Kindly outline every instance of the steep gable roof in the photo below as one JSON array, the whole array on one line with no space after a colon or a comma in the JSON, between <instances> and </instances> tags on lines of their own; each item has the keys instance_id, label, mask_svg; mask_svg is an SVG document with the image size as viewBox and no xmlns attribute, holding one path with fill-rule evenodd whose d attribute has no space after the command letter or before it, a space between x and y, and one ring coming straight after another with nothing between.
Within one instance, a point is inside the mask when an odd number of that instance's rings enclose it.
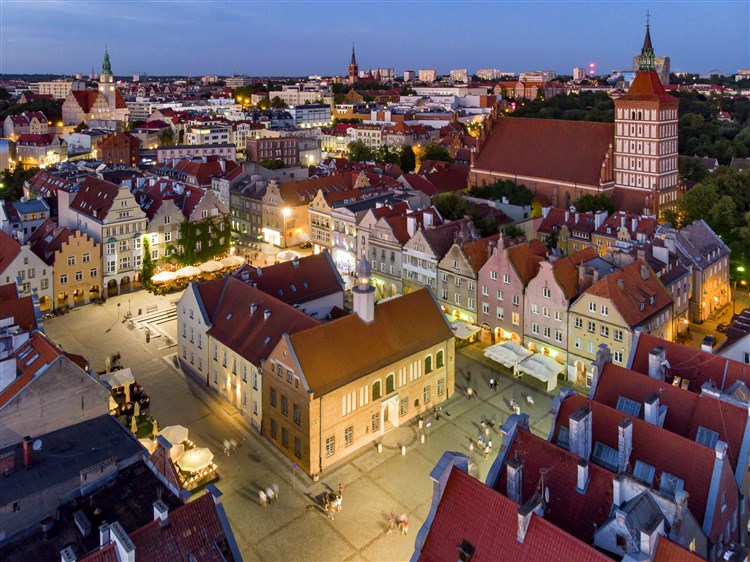
<instances>
[{"instance_id":1,"label":"steep gable roof","mask_svg":"<svg viewBox=\"0 0 750 562\"><path fill-rule=\"evenodd\" d=\"M61 249L62 245L67 242L74 233L67 228L61 227L48 218L43 224L39 226L29 238L28 242L32 251L44 261L48 265L54 265L57 252Z\"/></svg>"},{"instance_id":2,"label":"steep gable roof","mask_svg":"<svg viewBox=\"0 0 750 562\"><path fill-rule=\"evenodd\" d=\"M593 463L589 464L589 481L586 493L582 494L576 490L579 457L567 450L519 428L508 453L507 460L516 457L523 460L522 501L526 500L539 490L542 470L547 469L544 485L550 492L544 515L545 519L586 544L593 544L594 533L609 517L613 499L613 488L612 481L615 475L608 470ZM494 488L500 493L507 494L507 470L501 470Z\"/></svg>"},{"instance_id":3,"label":"steep gable roof","mask_svg":"<svg viewBox=\"0 0 750 562\"><path fill-rule=\"evenodd\" d=\"M566 533L547 519L532 514L523 543L517 539L519 505L457 468L453 466L419 557L419 561L434 562L458 559L457 547L465 540L476 548L471 562L494 562L499 560L534 561L566 560L587 561L609 561L605 555Z\"/></svg>"},{"instance_id":4,"label":"steep gable roof","mask_svg":"<svg viewBox=\"0 0 750 562\"><path fill-rule=\"evenodd\" d=\"M668 407L662 428L695 442L700 427L715 431L720 439L729 445L727 453L732 466L736 469L741 450L744 433L748 418L748 410L710 396L693 393L650 377L645 377L631 370L607 362L600 374L593 400L615 409L619 399L623 397L642 404L654 394L659 395L659 404ZM643 420L645 408L642 408L639 417Z\"/></svg>"},{"instance_id":5,"label":"steep gable roof","mask_svg":"<svg viewBox=\"0 0 750 562\"><path fill-rule=\"evenodd\" d=\"M70 208L74 210L102 222L106 217L119 191L119 187L115 184L97 178L93 176L87 176L74 198L70 204Z\"/></svg>"},{"instance_id":6,"label":"steep gable roof","mask_svg":"<svg viewBox=\"0 0 750 562\"><path fill-rule=\"evenodd\" d=\"M430 290L425 288L376 305L374 320L369 324L364 322L355 314L290 335L289 340L310 389L317 395L322 395L403 358L450 339L453 334ZM331 342L348 342L344 347L332 345Z\"/></svg>"},{"instance_id":7,"label":"steep gable roof","mask_svg":"<svg viewBox=\"0 0 750 562\"><path fill-rule=\"evenodd\" d=\"M539 271L540 264L547 252L547 247L536 238L529 243L517 244L507 249L507 256L511 264L522 283L525 286L536 276Z\"/></svg>"},{"instance_id":8,"label":"steep gable roof","mask_svg":"<svg viewBox=\"0 0 750 562\"><path fill-rule=\"evenodd\" d=\"M330 295L343 291L344 283L327 250L318 254L280 263L262 268L255 268L245 265L233 273L233 277L245 282L250 283L258 289L277 299L290 305L299 304Z\"/></svg>"},{"instance_id":9,"label":"steep gable roof","mask_svg":"<svg viewBox=\"0 0 750 562\"><path fill-rule=\"evenodd\" d=\"M648 376L649 370L649 354L655 347L660 346L665 350L666 359L669 364L666 374L665 379L670 384L676 376L689 381L689 390L700 394L702 385L709 383L715 388L725 392L737 383L742 383L750 389L750 365L697 349L658 338L644 333L636 334L633 345L631 369L643 375Z\"/></svg>"},{"instance_id":10,"label":"steep gable roof","mask_svg":"<svg viewBox=\"0 0 750 562\"><path fill-rule=\"evenodd\" d=\"M491 242L497 242L501 234L497 234L495 235L464 243L461 249L462 252L471 266L475 274L479 272L479 271L489 258L489 246Z\"/></svg>"},{"instance_id":11,"label":"steep gable roof","mask_svg":"<svg viewBox=\"0 0 750 562\"><path fill-rule=\"evenodd\" d=\"M22 248L20 243L3 231L0 231L0 273L4 272L21 252Z\"/></svg>"},{"instance_id":12,"label":"steep gable roof","mask_svg":"<svg viewBox=\"0 0 750 562\"><path fill-rule=\"evenodd\" d=\"M602 164L614 139L614 124L587 122L513 117L497 119L487 140L478 155L474 168L523 176L545 178L599 187Z\"/></svg>"},{"instance_id":13,"label":"steep gable roof","mask_svg":"<svg viewBox=\"0 0 750 562\"><path fill-rule=\"evenodd\" d=\"M459 219L459 220L448 222L441 225L426 228L422 230L423 235L433 252L438 261L442 259L450 249L457 237L465 226L469 223L470 219Z\"/></svg>"},{"instance_id":14,"label":"steep gable roof","mask_svg":"<svg viewBox=\"0 0 750 562\"><path fill-rule=\"evenodd\" d=\"M16 364L16 378L0 392L0 409L14 398L38 374L61 356L63 352L41 332L35 332L30 339L18 348L13 354Z\"/></svg>"},{"instance_id":15,"label":"steep gable roof","mask_svg":"<svg viewBox=\"0 0 750 562\"><path fill-rule=\"evenodd\" d=\"M636 327L651 316L672 304L672 299L659 279L645 262L638 260L609 274L587 289L586 293L611 300L610 301L630 327ZM647 278L643 279L643 271L647 272Z\"/></svg>"},{"instance_id":16,"label":"steep gable roof","mask_svg":"<svg viewBox=\"0 0 750 562\"><path fill-rule=\"evenodd\" d=\"M98 90L71 90L70 93L81 108L85 113L89 113L99 96Z\"/></svg>"},{"instance_id":17,"label":"steep gable roof","mask_svg":"<svg viewBox=\"0 0 750 562\"><path fill-rule=\"evenodd\" d=\"M586 406L592 410L592 444L599 442L616 450L618 446L618 426L625 418L632 421L632 450L629 463L633 465L639 460L655 468L654 486L658 487L662 474L666 472L684 481L684 488L689 494L689 508L699 522L704 522L715 461L715 451L644 421L579 395L572 395L562 401L553 430L553 442L557 442L561 427L569 428L569 417L580 408Z\"/></svg>"},{"instance_id":18,"label":"steep gable roof","mask_svg":"<svg viewBox=\"0 0 750 562\"><path fill-rule=\"evenodd\" d=\"M679 105L679 100L666 92L660 80L657 72L653 71L638 71L626 94L620 97L617 101L651 101L668 102L675 105Z\"/></svg>"},{"instance_id":19,"label":"steep gable roof","mask_svg":"<svg viewBox=\"0 0 750 562\"><path fill-rule=\"evenodd\" d=\"M15 283L0 285L0 319L13 318L15 324L25 331L31 331L37 329L37 324L34 306L33 296L19 297L17 287Z\"/></svg>"}]
</instances>

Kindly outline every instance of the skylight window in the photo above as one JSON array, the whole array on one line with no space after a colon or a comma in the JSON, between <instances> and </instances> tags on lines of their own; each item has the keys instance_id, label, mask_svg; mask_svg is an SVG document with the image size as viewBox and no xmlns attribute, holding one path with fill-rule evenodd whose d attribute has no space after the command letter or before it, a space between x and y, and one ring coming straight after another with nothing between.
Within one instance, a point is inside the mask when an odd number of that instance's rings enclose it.
<instances>
[{"instance_id":1,"label":"skylight window","mask_svg":"<svg viewBox=\"0 0 750 562\"><path fill-rule=\"evenodd\" d=\"M226 316L226 318L225 318L227 321L231 319L232 315L232 314L230 311Z\"/></svg>"},{"instance_id":2,"label":"skylight window","mask_svg":"<svg viewBox=\"0 0 750 562\"><path fill-rule=\"evenodd\" d=\"M713 449L719 439L719 434L715 431L709 429L702 426L699 426L697 434L695 440L697 443Z\"/></svg>"},{"instance_id":3,"label":"skylight window","mask_svg":"<svg viewBox=\"0 0 750 562\"><path fill-rule=\"evenodd\" d=\"M557 445L565 449L569 449L569 428L565 427L561 427L558 434Z\"/></svg>"},{"instance_id":4,"label":"skylight window","mask_svg":"<svg viewBox=\"0 0 750 562\"><path fill-rule=\"evenodd\" d=\"M677 491L684 490L684 480L673 475L667 472L661 472L660 483L659 489L661 491L673 494Z\"/></svg>"},{"instance_id":5,"label":"skylight window","mask_svg":"<svg viewBox=\"0 0 750 562\"><path fill-rule=\"evenodd\" d=\"M633 472L633 476L638 479L646 483L650 486L654 485L653 484L653 480L655 473L655 468L639 460L636 460Z\"/></svg>"},{"instance_id":6,"label":"skylight window","mask_svg":"<svg viewBox=\"0 0 750 562\"><path fill-rule=\"evenodd\" d=\"M618 451L615 449L597 441L594 445L592 456L594 462L609 469L614 472L617 472L618 466Z\"/></svg>"},{"instance_id":7,"label":"skylight window","mask_svg":"<svg viewBox=\"0 0 750 562\"><path fill-rule=\"evenodd\" d=\"M619 395L616 406L616 409L628 415L635 417L635 418L639 417L641 409L641 404L625 397Z\"/></svg>"}]
</instances>

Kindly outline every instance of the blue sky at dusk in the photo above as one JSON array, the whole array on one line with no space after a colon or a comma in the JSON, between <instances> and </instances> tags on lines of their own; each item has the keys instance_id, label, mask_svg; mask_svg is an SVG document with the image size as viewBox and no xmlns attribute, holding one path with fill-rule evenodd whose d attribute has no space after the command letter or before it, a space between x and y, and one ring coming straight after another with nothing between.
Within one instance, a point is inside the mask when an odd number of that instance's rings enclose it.
<instances>
[{"instance_id":1,"label":"blue sky at dusk","mask_svg":"<svg viewBox=\"0 0 750 562\"><path fill-rule=\"evenodd\" d=\"M444 73L453 68L496 68L506 71L553 69L569 75L574 67L596 62L598 73L630 68L632 56L638 53L643 40L646 10L650 10L655 54L671 56L672 69L705 72L716 68L729 72L750 67L750 4L747 0L696 2L565 2L317 1L306 2L206 1L76 1L0 0L0 73L68 73L98 71L106 43L115 74L203 74L296 75L345 73L353 41L356 46L360 68L393 67L400 74L404 69L435 68Z\"/></svg>"}]
</instances>

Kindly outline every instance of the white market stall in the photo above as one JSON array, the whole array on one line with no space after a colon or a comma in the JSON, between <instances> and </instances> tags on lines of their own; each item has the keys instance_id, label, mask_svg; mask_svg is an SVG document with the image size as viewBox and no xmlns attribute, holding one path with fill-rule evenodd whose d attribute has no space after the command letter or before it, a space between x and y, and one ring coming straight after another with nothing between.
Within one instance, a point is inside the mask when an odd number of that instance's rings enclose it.
<instances>
[{"instance_id":1,"label":"white market stall","mask_svg":"<svg viewBox=\"0 0 750 562\"><path fill-rule=\"evenodd\" d=\"M470 338L481 330L481 328L472 324L459 320L451 320L450 325L455 337L459 339L465 340Z\"/></svg>"},{"instance_id":2,"label":"white market stall","mask_svg":"<svg viewBox=\"0 0 750 562\"><path fill-rule=\"evenodd\" d=\"M225 267L235 267L241 265L245 263L243 259L237 256L229 256L219 261Z\"/></svg>"},{"instance_id":3,"label":"white market stall","mask_svg":"<svg viewBox=\"0 0 750 562\"><path fill-rule=\"evenodd\" d=\"M521 361L516 367L519 373L525 373L546 383L548 393L556 388L558 375L565 370L565 366L548 356L540 353L536 353Z\"/></svg>"},{"instance_id":4,"label":"white market stall","mask_svg":"<svg viewBox=\"0 0 750 562\"><path fill-rule=\"evenodd\" d=\"M179 269L175 272L176 276L180 278L190 278L195 277L201 274L201 270L197 267L193 266L186 266Z\"/></svg>"},{"instance_id":5,"label":"white market stall","mask_svg":"<svg viewBox=\"0 0 750 562\"><path fill-rule=\"evenodd\" d=\"M178 277L175 272L167 271L163 271L156 274L151 277L151 282L156 283L165 283L173 281L177 279Z\"/></svg>"},{"instance_id":6,"label":"white market stall","mask_svg":"<svg viewBox=\"0 0 750 562\"><path fill-rule=\"evenodd\" d=\"M221 270L225 267L222 263L214 260L210 260L203 263L198 268L203 272L210 273L217 272Z\"/></svg>"},{"instance_id":7,"label":"white market stall","mask_svg":"<svg viewBox=\"0 0 750 562\"><path fill-rule=\"evenodd\" d=\"M515 371L516 366L523 360L532 355L531 351L512 341L509 340L486 348L484 352L485 356Z\"/></svg>"}]
</instances>

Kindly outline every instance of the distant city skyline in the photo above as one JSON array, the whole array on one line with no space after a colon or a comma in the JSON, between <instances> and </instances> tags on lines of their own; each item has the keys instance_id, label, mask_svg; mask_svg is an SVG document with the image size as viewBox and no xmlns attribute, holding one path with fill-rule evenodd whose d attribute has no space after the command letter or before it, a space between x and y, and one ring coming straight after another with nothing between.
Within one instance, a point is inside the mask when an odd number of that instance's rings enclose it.
<instances>
[{"instance_id":1,"label":"distant city skyline","mask_svg":"<svg viewBox=\"0 0 750 562\"><path fill-rule=\"evenodd\" d=\"M691 2L506 2L502 1L434 2L361 1L269 2L248 0L175 2L171 0L109 2L4 0L0 5L0 74L40 73L65 74L99 72L106 44L109 50L114 74L187 75L230 74L293 76L346 74L352 43L356 46L359 69L394 68L400 76L404 69L436 68L441 75L453 68L467 68L470 74L481 68L496 68L502 71L554 70L561 74L572 74L572 68L596 63L597 74L629 69L642 44L647 10L651 13L652 38L657 56L670 56L673 71L707 72L716 69L731 73L750 66L750 3L743 1Z\"/></svg>"}]
</instances>

